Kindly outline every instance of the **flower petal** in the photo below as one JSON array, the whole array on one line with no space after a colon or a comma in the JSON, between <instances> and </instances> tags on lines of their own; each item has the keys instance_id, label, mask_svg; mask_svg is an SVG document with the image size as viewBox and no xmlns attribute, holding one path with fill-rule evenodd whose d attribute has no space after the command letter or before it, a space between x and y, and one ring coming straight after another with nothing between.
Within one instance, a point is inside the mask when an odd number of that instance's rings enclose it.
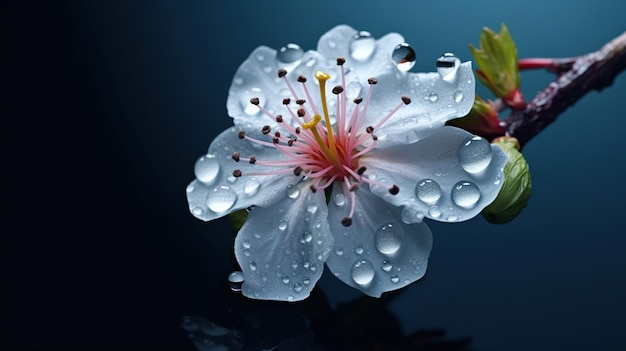
<instances>
[{"instance_id":1,"label":"flower petal","mask_svg":"<svg viewBox=\"0 0 626 351\"><path fill-rule=\"evenodd\" d=\"M324 192L311 193L305 181L297 185L275 205L267 208L254 208L249 214L246 222L235 239L235 253L244 275L242 291L245 296L258 299L294 301L306 299L323 272L323 264L328 256L333 244L333 239L327 221L328 211L325 200Z\"/></svg>"},{"instance_id":2,"label":"flower petal","mask_svg":"<svg viewBox=\"0 0 626 351\"><path fill-rule=\"evenodd\" d=\"M350 227L345 227L340 223L342 217L347 215L351 205L349 195L343 193L343 186L335 186L329 206L329 225L335 237L335 246L326 263L335 276L347 284L373 297L379 297L384 292L401 288L421 278L426 272L427 262L432 246L432 233L425 223L406 224L399 220L401 210L386 203L370 192L365 183L356 190L356 210Z\"/></svg>"},{"instance_id":3,"label":"flower petal","mask_svg":"<svg viewBox=\"0 0 626 351\"><path fill-rule=\"evenodd\" d=\"M252 206L266 207L274 203L283 194L288 184L297 182L300 178L290 173L278 175L260 176L247 176L248 173L275 171L276 167L269 167L250 163L245 161L235 162L232 157L233 152L238 151L242 157L254 156L260 160L279 160L287 158L276 149L251 143L238 137L239 129L234 126L219 135L211 144L207 154L199 158L195 166L196 179L190 183L187 189L187 197L190 211L198 218L207 221L221 217L234 211ZM235 178L232 173L235 169L242 170L243 177Z\"/></svg>"},{"instance_id":4,"label":"flower petal","mask_svg":"<svg viewBox=\"0 0 626 351\"><path fill-rule=\"evenodd\" d=\"M391 195L385 186L372 186L372 192L391 204L404 207L401 219L406 223L420 222L424 216L441 221L455 222L467 220L475 216L486 206L494 200L502 185L503 171L507 156L501 149L482 138L455 127L442 127L428 137L413 144L376 149L363 156L359 161L361 165L367 167L364 176L381 183L399 185L399 194Z\"/></svg>"},{"instance_id":5,"label":"flower petal","mask_svg":"<svg viewBox=\"0 0 626 351\"><path fill-rule=\"evenodd\" d=\"M408 96L411 100L410 104L402 107L385 123L375 133L378 137L378 148L385 147L390 145L413 143L428 136L438 128L444 126L446 121L467 115L472 108L475 92L475 82L471 62L466 62L459 65L456 78L453 82L444 81L438 73L412 73L402 76L390 72L378 78L378 83L374 88L364 125L374 125L401 101L400 96Z\"/></svg>"}]
</instances>

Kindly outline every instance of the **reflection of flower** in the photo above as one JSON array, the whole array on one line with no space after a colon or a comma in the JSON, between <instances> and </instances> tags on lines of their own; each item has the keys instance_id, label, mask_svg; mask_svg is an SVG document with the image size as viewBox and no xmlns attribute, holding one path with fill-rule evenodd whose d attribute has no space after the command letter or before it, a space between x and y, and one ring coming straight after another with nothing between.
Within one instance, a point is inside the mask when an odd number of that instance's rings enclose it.
<instances>
[{"instance_id":1,"label":"reflection of flower","mask_svg":"<svg viewBox=\"0 0 626 351\"><path fill-rule=\"evenodd\" d=\"M470 63L454 61L439 73L416 74L407 72L415 55L400 35L393 33L376 40L347 26L338 26L321 37L317 51L304 52L293 44L278 51L265 47L258 47L236 72L226 105L235 125L218 136L195 165L196 179L186 189L191 212L200 219L211 220L240 209L252 208L236 239L235 253L244 275L243 294L252 298L295 301L306 298L322 273L324 262L339 279L371 296L402 287L422 277L425 272L433 238L422 217L452 222L470 219L494 199L499 191L506 157L500 149L458 128L443 126L447 120L468 114L474 99L474 80Z\"/></svg>"}]
</instances>

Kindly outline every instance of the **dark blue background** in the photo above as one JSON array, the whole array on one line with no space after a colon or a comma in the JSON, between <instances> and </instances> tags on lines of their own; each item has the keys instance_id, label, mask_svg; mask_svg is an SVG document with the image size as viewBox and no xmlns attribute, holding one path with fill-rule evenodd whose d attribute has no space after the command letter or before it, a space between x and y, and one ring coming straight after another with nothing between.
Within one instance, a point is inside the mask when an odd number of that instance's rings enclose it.
<instances>
[{"instance_id":1,"label":"dark blue background","mask_svg":"<svg viewBox=\"0 0 626 351\"><path fill-rule=\"evenodd\" d=\"M261 43L276 48L293 41L308 50L315 47L318 37L336 24L345 23L379 37L390 31L400 32L418 53L415 71L434 71L434 58L450 50L465 60L471 59L466 45L476 43L483 25L497 30L504 21L513 35L521 57L567 57L594 51L626 29L621 1L591 1L466 1L423 1L199 2L154 1L12 2L2 4L2 129L3 343L7 346L158 346L179 349L190 346L179 326L181 315L213 316L230 297L224 278L235 268L232 256L232 233L226 220L204 223L189 215L183 188L193 179L193 164L219 132L232 124L224 104L235 68ZM623 332L626 325L626 239L623 223L626 196L623 144L626 79L623 73L604 92L588 94L523 150L533 173L533 195L522 215L507 225L490 225L480 217L456 226L429 221L435 237L427 278L405 289L391 306L407 332L426 327L444 327L451 337L471 336L476 350L620 350L626 348ZM334 306L360 295L326 273L320 284ZM545 72L523 73L522 89L529 99L553 78ZM484 98L490 97L483 88L478 91Z\"/></svg>"}]
</instances>

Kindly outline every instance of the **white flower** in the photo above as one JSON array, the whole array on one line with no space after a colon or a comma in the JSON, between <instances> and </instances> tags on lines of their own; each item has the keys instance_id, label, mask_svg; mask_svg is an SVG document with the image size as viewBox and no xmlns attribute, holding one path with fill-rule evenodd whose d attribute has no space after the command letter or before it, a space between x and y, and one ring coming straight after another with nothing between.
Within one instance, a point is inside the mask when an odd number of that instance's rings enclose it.
<instances>
[{"instance_id":1,"label":"white flower","mask_svg":"<svg viewBox=\"0 0 626 351\"><path fill-rule=\"evenodd\" d=\"M195 165L196 179L186 188L190 210L196 217L208 221L240 209L251 208L246 222L237 235L234 252L245 276L242 293L250 298L294 301L306 298L321 275L325 263L333 274L349 285L375 297L411 283L424 275L433 237L423 218L452 222L471 219L495 198L500 188L506 156L499 148L458 128L445 126L445 121L468 114L474 99L474 79L470 62L462 63L451 55L440 58L439 73L408 73L415 54L399 34L391 33L377 40L342 24L325 33L319 41L317 50L304 52L294 44L277 51L261 45L236 71L226 106L236 125L218 136Z\"/></svg>"}]
</instances>

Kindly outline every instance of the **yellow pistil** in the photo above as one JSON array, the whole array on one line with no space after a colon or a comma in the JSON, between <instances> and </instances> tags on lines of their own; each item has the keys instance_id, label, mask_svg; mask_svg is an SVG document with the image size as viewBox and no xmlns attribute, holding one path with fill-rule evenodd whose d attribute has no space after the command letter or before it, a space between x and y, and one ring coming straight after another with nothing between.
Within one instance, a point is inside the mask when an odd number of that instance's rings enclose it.
<instances>
[{"instance_id":1,"label":"yellow pistil","mask_svg":"<svg viewBox=\"0 0 626 351\"><path fill-rule=\"evenodd\" d=\"M320 93L325 122L328 136L329 146L331 150L335 150L335 142L329 116L326 98L325 92L326 92L325 88L325 84L328 79L330 79L330 75L322 71L316 70L315 75L316 79L319 81Z\"/></svg>"},{"instance_id":2,"label":"yellow pistil","mask_svg":"<svg viewBox=\"0 0 626 351\"><path fill-rule=\"evenodd\" d=\"M302 124L302 128L311 130L318 144L321 148L322 152L325 154L328 159L338 170L341 169L341 165L337 157L336 152L331 151L327 145L325 144L318 131L316 127L321 120L321 116L318 114L316 114L311 121Z\"/></svg>"}]
</instances>

